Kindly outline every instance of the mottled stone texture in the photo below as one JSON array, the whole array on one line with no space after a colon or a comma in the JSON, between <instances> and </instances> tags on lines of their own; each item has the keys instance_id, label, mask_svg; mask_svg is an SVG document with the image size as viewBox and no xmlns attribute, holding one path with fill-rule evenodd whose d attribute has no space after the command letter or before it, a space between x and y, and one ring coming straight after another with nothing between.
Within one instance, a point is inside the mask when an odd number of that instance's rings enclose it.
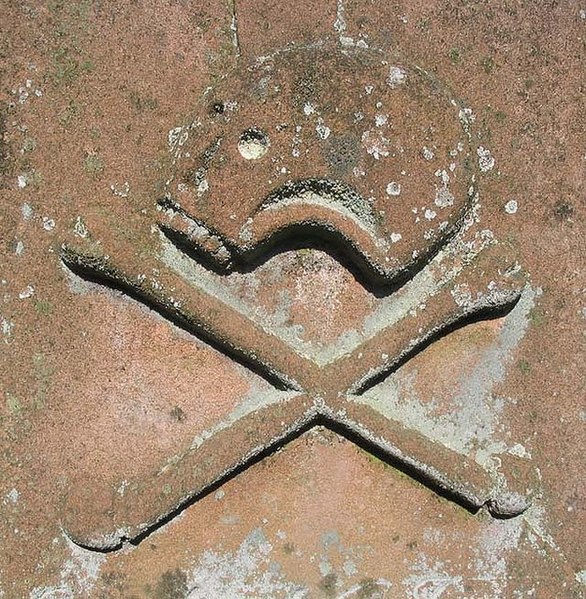
<instances>
[{"instance_id":1,"label":"mottled stone texture","mask_svg":"<svg viewBox=\"0 0 586 599\"><path fill-rule=\"evenodd\" d=\"M586 6L575 2L493 2L265 1L0 2L0 594L2 598L413 597L417 598L582 597L586 588L584 431L586 419L585 350ZM287 180L321 181L289 190Z\"/></svg>"}]
</instances>

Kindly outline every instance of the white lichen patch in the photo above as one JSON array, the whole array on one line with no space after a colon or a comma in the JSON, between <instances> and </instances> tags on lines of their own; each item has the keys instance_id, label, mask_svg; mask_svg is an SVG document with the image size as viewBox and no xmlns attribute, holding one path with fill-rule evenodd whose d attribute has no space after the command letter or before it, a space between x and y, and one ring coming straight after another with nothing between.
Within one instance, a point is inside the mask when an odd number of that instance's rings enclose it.
<instances>
[{"instance_id":1,"label":"white lichen patch","mask_svg":"<svg viewBox=\"0 0 586 599\"><path fill-rule=\"evenodd\" d=\"M364 557L365 546L345 545L342 541L339 533L335 530L327 530L321 534L320 550L308 556L310 562L318 565L320 577L326 577L335 574L337 590L336 599L357 599L365 594L365 586L363 581L357 582L355 577L359 575L361 563ZM393 585L388 579L382 577L377 579L369 579L368 592L368 597L386 597ZM317 436L321 434L317 428L311 434Z\"/></svg>"},{"instance_id":2,"label":"white lichen patch","mask_svg":"<svg viewBox=\"0 0 586 599\"><path fill-rule=\"evenodd\" d=\"M189 128L184 126L179 126L169 130L168 135L168 144L169 152L177 156L180 151L182 146L186 143L189 137Z\"/></svg>"},{"instance_id":3,"label":"white lichen patch","mask_svg":"<svg viewBox=\"0 0 586 599\"><path fill-rule=\"evenodd\" d=\"M521 551L530 551L551 563L553 550L558 559L564 556L547 541L549 536L542 524L542 507L533 505L519 517L506 520L495 519L485 522L469 546L472 556L463 560L453 558L461 544L461 533L444 528L425 530L426 548L419 552L415 561L405 559L411 573L403 581L407 597L438 599L445 596L470 597L490 599L505 597L523 598L540 596L536 591L534 577L514 577L511 567ZM435 556L439 553L444 559L435 557L433 561L428 557L427 551L431 551Z\"/></svg>"},{"instance_id":4,"label":"white lichen patch","mask_svg":"<svg viewBox=\"0 0 586 599\"><path fill-rule=\"evenodd\" d=\"M36 170L32 169L32 170L22 173L17 176L17 186L19 189L23 189L29 186L35 186L39 184L41 180L41 176Z\"/></svg>"},{"instance_id":5,"label":"white lichen patch","mask_svg":"<svg viewBox=\"0 0 586 599\"><path fill-rule=\"evenodd\" d=\"M30 220L33 216L33 210L31 206L27 203L24 203L21 207L21 213L23 217L24 220Z\"/></svg>"},{"instance_id":6,"label":"white lichen patch","mask_svg":"<svg viewBox=\"0 0 586 599\"><path fill-rule=\"evenodd\" d=\"M19 293L19 299L27 299L33 297L35 293L34 287L32 285L28 285L26 288Z\"/></svg>"},{"instance_id":7,"label":"white lichen patch","mask_svg":"<svg viewBox=\"0 0 586 599\"><path fill-rule=\"evenodd\" d=\"M325 140L329 137L331 132L330 128L325 125L322 120L322 122L318 122L315 129L317 135L319 139Z\"/></svg>"},{"instance_id":8,"label":"white lichen patch","mask_svg":"<svg viewBox=\"0 0 586 599\"><path fill-rule=\"evenodd\" d=\"M424 146L422 150L422 154L425 160L430 161L434 159L435 155L432 149L431 149L426 146Z\"/></svg>"},{"instance_id":9,"label":"white lichen patch","mask_svg":"<svg viewBox=\"0 0 586 599\"><path fill-rule=\"evenodd\" d=\"M375 126L380 127L384 126L388 123L389 115L387 114L379 114L375 115Z\"/></svg>"},{"instance_id":10,"label":"white lichen patch","mask_svg":"<svg viewBox=\"0 0 586 599\"><path fill-rule=\"evenodd\" d=\"M405 70L400 67L396 66L391 66L389 69L389 74L386 80L387 85L394 89L401 85L405 82L407 75Z\"/></svg>"},{"instance_id":11,"label":"white lichen patch","mask_svg":"<svg viewBox=\"0 0 586 599\"><path fill-rule=\"evenodd\" d=\"M444 563L437 561L430 565L426 556L421 552L417 559L411 567L412 573L402 581L408 597L413 597L419 599L438 599L447 591L451 593L464 593L463 579L461 575L454 575L449 573Z\"/></svg>"},{"instance_id":12,"label":"white lichen patch","mask_svg":"<svg viewBox=\"0 0 586 599\"><path fill-rule=\"evenodd\" d=\"M474 557L465 564L456 560L436 561L430 564L425 553L420 552L416 561L411 567L412 573L402 582L408 592L408 596L433 599L439 599L445 592L452 596L463 596L473 592L474 596L491 597L505 597L509 575L508 568L508 559L518 548L523 528L521 519L503 520L496 520L489 524L487 528L478 538L471 547ZM442 535L439 542L428 534L430 545L442 546L459 541L449 536Z\"/></svg>"},{"instance_id":13,"label":"white lichen patch","mask_svg":"<svg viewBox=\"0 0 586 599\"><path fill-rule=\"evenodd\" d=\"M356 558L359 557L356 550L351 547L345 547L342 543L338 532L334 530L324 532L321 536L321 551L317 554L310 556L311 561L318 561L319 570L322 577L327 576L336 572L341 572L336 576L338 584L342 587L343 583L343 576L350 577L357 573ZM337 597L352 597L354 587L350 588Z\"/></svg>"},{"instance_id":14,"label":"white lichen patch","mask_svg":"<svg viewBox=\"0 0 586 599\"><path fill-rule=\"evenodd\" d=\"M531 459L531 455L524 446L520 443L515 443L512 447L508 448L507 452L512 455L514 455L523 459Z\"/></svg>"},{"instance_id":15,"label":"white lichen patch","mask_svg":"<svg viewBox=\"0 0 586 599\"><path fill-rule=\"evenodd\" d=\"M250 533L235 551L222 553L210 550L205 551L187 574L189 591L188 599L208 599L212 597L267 597L301 599L308 597L308 589L304 586L287 580L281 571L280 565L272 556L274 548L260 527Z\"/></svg>"},{"instance_id":16,"label":"white lichen patch","mask_svg":"<svg viewBox=\"0 0 586 599\"><path fill-rule=\"evenodd\" d=\"M119 485L116 490L117 494L123 497L130 483L126 480L123 480Z\"/></svg>"},{"instance_id":17,"label":"white lichen patch","mask_svg":"<svg viewBox=\"0 0 586 599\"><path fill-rule=\"evenodd\" d=\"M345 13L344 0L337 0L336 13L336 18L333 27L337 34L343 35L347 28L345 17Z\"/></svg>"},{"instance_id":18,"label":"white lichen patch","mask_svg":"<svg viewBox=\"0 0 586 599\"><path fill-rule=\"evenodd\" d=\"M510 200L506 203L504 208L506 213L511 215L516 213L518 210L518 203L516 200L512 199L513 200Z\"/></svg>"},{"instance_id":19,"label":"white lichen patch","mask_svg":"<svg viewBox=\"0 0 586 599\"><path fill-rule=\"evenodd\" d=\"M73 229L75 235L82 238L87 238L89 234L88 228L87 227L81 216L78 216L75 222Z\"/></svg>"},{"instance_id":20,"label":"white lichen patch","mask_svg":"<svg viewBox=\"0 0 586 599\"><path fill-rule=\"evenodd\" d=\"M203 179L203 180L199 182L196 192L197 192L197 196L200 197L204 195L208 190L209 192L209 183L207 179Z\"/></svg>"},{"instance_id":21,"label":"white lichen patch","mask_svg":"<svg viewBox=\"0 0 586 599\"><path fill-rule=\"evenodd\" d=\"M12 336L13 329L14 327L14 323L6 318L0 316L0 330L2 333L3 339L5 343L9 343Z\"/></svg>"},{"instance_id":22,"label":"white lichen patch","mask_svg":"<svg viewBox=\"0 0 586 599\"><path fill-rule=\"evenodd\" d=\"M477 149L478 161L479 167L482 172L489 172L494 168L495 164L495 160L490 151L482 146L479 146Z\"/></svg>"},{"instance_id":23,"label":"white lichen patch","mask_svg":"<svg viewBox=\"0 0 586 599\"><path fill-rule=\"evenodd\" d=\"M368 154L372 155L378 161L381 157L387 157L390 152L389 148L390 140L383 136L381 132L377 131L375 132L368 130L362 134L362 144Z\"/></svg>"},{"instance_id":24,"label":"white lichen patch","mask_svg":"<svg viewBox=\"0 0 586 599\"><path fill-rule=\"evenodd\" d=\"M463 108L459 110L459 119L461 123L462 127L470 138L470 129L471 125L475 120L475 116L470 108Z\"/></svg>"},{"instance_id":25,"label":"white lichen patch","mask_svg":"<svg viewBox=\"0 0 586 599\"><path fill-rule=\"evenodd\" d=\"M116 197L127 198L130 192L130 186L127 181L122 184L114 184L116 183L110 185L110 189Z\"/></svg>"},{"instance_id":26,"label":"white lichen patch","mask_svg":"<svg viewBox=\"0 0 586 599\"><path fill-rule=\"evenodd\" d=\"M401 186L402 185L397 182L393 181L389 183L388 183L386 187L386 191L387 195L392 196L399 196L401 192Z\"/></svg>"},{"instance_id":27,"label":"white lichen patch","mask_svg":"<svg viewBox=\"0 0 586 599\"><path fill-rule=\"evenodd\" d=\"M544 506L535 502L523 513L523 518L531 532L528 538L533 547L544 554L543 547L545 545L556 553L561 556L562 554L561 550L555 542L548 529L546 512Z\"/></svg>"},{"instance_id":28,"label":"white lichen patch","mask_svg":"<svg viewBox=\"0 0 586 599\"><path fill-rule=\"evenodd\" d=\"M436 188L436 193L434 201L435 205L440 208L446 208L454 204L454 197L448 188L447 184L443 184Z\"/></svg>"},{"instance_id":29,"label":"white lichen patch","mask_svg":"<svg viewBox=\"0 0 586 599\"><path fill-rule=\"evenodd\" d=\"M506 593L508 578L508 555L517 550L523 528L522 519L512 520L493 521L477 542L475 549L476 559L473 563L477 575L487 582L494 597L503 597Z\"/></svg>"},{"instance_id":30,"label":"white lichen patch","mask_svg":"<svg viewBox=\"0 0 586 599\"><path fill-rule=\"evenodd\" d=\"M402 235L401 234L396 232L392 232L390 236L391 242L394 243L401 241L402 237Z\"/></svg>"},{"instance_id":31,"label":"white lichen patch","mask_svg":"<svg viewBox=\"0 0 586 599\"><path fill-rule=\"evenodd\" d=\"M434 200L435 205L440 208L446 208L454 204L454 197L449 190L449 186L450 176L448 170L444 169L439 169L435 172L435 176L441 180L441 184L436 186L436 192Z\"/></svg>"},{"instance_id":32,"label":"white lichen patch","mask_svg":"<svg viewBox=\"0 0 586 599\"><path fill-rule=\"evenodd\" d=\"M436 177L440 178L443 186L447 186L449 184L450 178L448 171L445 169L439 169L434 173Z\"/></svg>"},{"instance_id":33,"label":"white lichen patch","mask_svg":"<svg viewBox=\"0 0 586 599\"><path fill-rule=\"evenodd\" d=\"M300 147L302 143L302 136L301 138L302 127L298 125L295 130L295 133L292 140L292 156L296 158L300 156Z\"/></svg>"},{"instance_id":34,"label":"white lichen patch","mask_svg":"<svg viewBox=\"0 0 586 599\"><path fill-rule=\"evenodd\" d=\"M454 197L450 191L447 186L443 186L436 188L434 203L439 208L447 208L454 205Z\"/></svg>"},{"instance_id":35,"label":"white lichen patch","mask_svg":"<svg viewBox=\"0 0 586 599\"><path fill-rule=\"evenodd\" d=\"M42 226L45 231L52 231L55 227L56 225L55 220L47 216L43 216L42 219Z\"/></svg>"},{"instance_id":36,"label":"white lichen patch","mask_svg":"<svg viewBox=\"0 0 586 599\"><path fill-rule=\"evenodd\" d=\"M34 84L33 80L27 79L23 85L20 85L16 88L11 90L13 95L16 96L17 100L20 105L24 105L30 98L37 98L42 96L42 91L39 87Z\"/></svg>"},{"instance_id":37,"label":"white lichen patch","mask_svg":"<svg viewBox=\"0 0 586 599\"><path fill-rule=\"evenodd\" d=\"M6 505L10 504L14 505L18 503L20 496L19 492L16 488L12 488L4 497L3 502Z\"/></svg>"},{"instance_id":38,"label":"white lichen patch","mask_svg":"<svg viewBox=\"0 0 586 599\"><path fill-rule=\"evenodd\" d=\"M106 559L107 555L84 549L75 544L64 535L54 540L54 545L64 544L69 554L61 569L58 584L51 586L38 586L32 589L29 595L29 599L72 599L76 597L91 597L99 576L101 566Z\"/></svg>"},{"instance_id":39,"label":"white lichen patch","mask_svg":"<svg viewBox=\"0 0 586 599\"><path fill-rule=\"evenodd\" d=\"M473 305L474 297L473 299L472 293L468 284L464 283L455 285L451 292L450 292L453 298L455 303L460 307L465 308Z\"/></svg>"}]
</instances>

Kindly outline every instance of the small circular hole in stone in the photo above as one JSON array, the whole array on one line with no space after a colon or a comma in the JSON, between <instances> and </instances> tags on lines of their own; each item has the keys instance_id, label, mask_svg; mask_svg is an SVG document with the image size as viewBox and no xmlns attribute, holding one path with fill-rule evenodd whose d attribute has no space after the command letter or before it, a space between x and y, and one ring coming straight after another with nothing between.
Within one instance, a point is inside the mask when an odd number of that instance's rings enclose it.
<instances>
[{"instance_id":1,"label":"small circular hole in stone","mask_svg":"<svg viewBox=\"0 0 586 599\"><path fill-rule=\"evenodd\" d=\"M219 115L224 114L225 110L225 104L221 101L214 101L210 107L210 112L213 114Z\"/></svg>"},{"instance_id":2,"label":"small circular hole in stone","mask_svg":"<svg viewBox=\"0 0 586 599\"><path fill-rule=\"evenodd\" d=\"M270 143L268 136L261 130L254 128L249 128L242 133L238 144L238 149L243 158L247 160L256 160L262 158L267 153Z\"/></svg>"}]
</instances>

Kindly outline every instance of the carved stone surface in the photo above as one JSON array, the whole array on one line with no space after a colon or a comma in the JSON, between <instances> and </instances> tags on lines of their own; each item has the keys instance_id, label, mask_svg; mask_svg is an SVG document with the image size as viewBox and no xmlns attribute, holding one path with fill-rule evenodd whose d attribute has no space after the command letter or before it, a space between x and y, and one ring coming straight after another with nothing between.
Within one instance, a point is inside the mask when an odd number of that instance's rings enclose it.
<instances>
[{"instance_id":1,"label":"carved stone surface","mask_svg":"<svg viewBox=\"0 0 586 599\"><path fill-rule=\"evenodd\" d=\"M564 2L553 10L454 3L421 8L336 2L274 8L260 1L222 4L7 6L6 76L0 153L5 226L2 320L3 365L0 597L578 597L584 589L586 570L580 531L584 524L584 295L583 256L584 101L578 66L586 13ZM517 30L524 20L533 25L527 35Z\"/></svg>"}]
</instances>

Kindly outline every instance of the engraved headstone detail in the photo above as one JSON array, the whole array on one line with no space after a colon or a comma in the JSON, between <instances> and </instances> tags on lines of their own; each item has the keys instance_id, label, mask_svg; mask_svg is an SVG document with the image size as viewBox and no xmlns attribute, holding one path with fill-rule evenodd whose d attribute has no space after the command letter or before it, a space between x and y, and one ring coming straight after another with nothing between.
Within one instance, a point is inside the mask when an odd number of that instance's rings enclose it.
<instances>
[{"instance_id":1,"label":"engraved headstone detail","mask_svg":"<svg viewBox=\"0 0 586 599\"><path fill-rule=\"evenodd\" d=\"M234 421L217 426L149 480L141 480L122 496L89 486L72 493L63 520L64 529L77 544L101 550L117 549L126 540L137 542L215 484L318 423L328 426L379 454L431 488L473 511L484 507L497 518L519 515L528 505L532 474L523 460L515 462L516 476L495 477L479 463L430 439L381 411L368 391L433 341L473 321L506 315L520 299L526 279L513 254L477 223L475 162L464 108L431 76L418 67L373 51L316 46L283 50L232 73L203 96L194 119L169 137L176 162L159 205L159 257L123 255L110 247L100 256L81 246L63 246L62 261L75 274L121 290L203 339L265 378L276 387L274 395ZM376 300L371 324L353 342L334 342L324 349L282 334L231 292L224 279L232 272L252 272L272 256L292 247L317 247L330 253L351 271Z\"/></svg>"}]
</instances>

